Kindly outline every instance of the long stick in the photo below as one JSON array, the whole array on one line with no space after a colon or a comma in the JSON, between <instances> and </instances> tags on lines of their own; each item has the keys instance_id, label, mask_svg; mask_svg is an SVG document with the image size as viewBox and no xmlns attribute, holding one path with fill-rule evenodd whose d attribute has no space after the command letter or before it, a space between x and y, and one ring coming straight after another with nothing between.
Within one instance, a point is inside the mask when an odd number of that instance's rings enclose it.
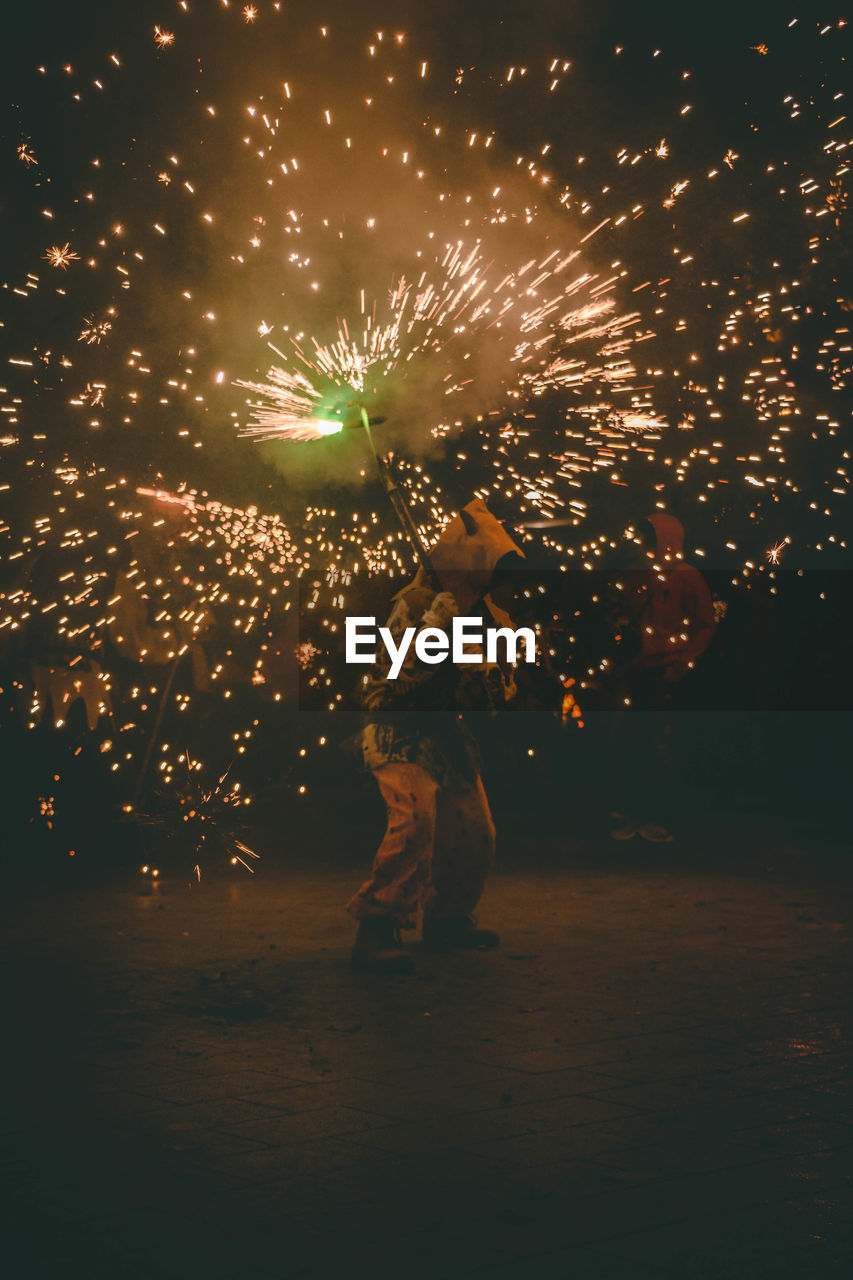
<instances>
[{"instance_id":1,"label":"long stick","mask_svg":"<svg viewBox=\"0 0 853 1280\"><path fill-rule=\"evenodd\" d=\"M419 562L427 574L431 585L439 593L442 589L442 585L427 550L422 541L406 501L404 491L397 483L386 459L378 452L371 432L369 418L363 406L359 406L362 424L365 430L381 478L389 498L415 552ZM488 600L484 600L484 607L493 622L497 622ZM499 660L498 664L505 673L509 669L503 660Z\"/></svg>"},{"instance_id":2,"label":"long stick","mask_svg":"<svg viewBox=\"0 0 853 1280\"><path fill-rule=\"evenodd\" d=\"M378 452L371 432L369 419L365 409L360 407L361 418L383 485L420 564L428 575L431 584L436 591L441 591L440 581L418 531L401 488L397 483L386 459Z\"/></svg>"}]
</instances>

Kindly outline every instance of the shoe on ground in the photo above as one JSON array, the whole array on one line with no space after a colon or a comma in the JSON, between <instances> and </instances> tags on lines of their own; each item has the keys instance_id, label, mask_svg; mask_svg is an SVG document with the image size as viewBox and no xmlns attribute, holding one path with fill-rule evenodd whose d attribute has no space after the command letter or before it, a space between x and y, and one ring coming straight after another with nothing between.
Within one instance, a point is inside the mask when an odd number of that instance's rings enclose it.
<instances>
[{"instance_id":1,"label":"shoe on ground","mask_svg":"<svg viewBox=\"0 0 853 1280\"><path fill-rule=\"evenodd\" d=\"M611 837L616 840L625 841L632 839L638 834L638 828L633 822L623 822L611 831Z\"/></svg>"},{"instance_id":2,"label":"shoe on ground","mask_svg":"<svg viewBox=\"0 0 853 1280\"><path fill-rule=\"evenodd\" d=\"M491 930L477 927L473 919L468 916L432 920L424 919L422 934L425 947L431 950L461 949L488 950L498 947L500 940L499 935Z\"/></svg>"},{"instance_id":3,"label":"shoe on ground","mask_svg":"<svg viewBox=\"0 0 853 1280\"><path fill-rule=\"evenodd\" d=\"M361 918L351 957L351 964L356 970L390 975L414 973L414 965L411 957L402 946L400 934L389 918Z\"/></svg>"},{"instance_id":4,"label":"shoe on ground","mask_svg":"<svg viewBox=\"0 0 853 1280\"><path fill-rule=\"evenodd\" d=\"M673 834L665 827L661 825L652 823L647 823L640 826L639 831L641 838L649 842L656 843L668 843L673 842L674 838Z\"/></svg>"}]
</instances>

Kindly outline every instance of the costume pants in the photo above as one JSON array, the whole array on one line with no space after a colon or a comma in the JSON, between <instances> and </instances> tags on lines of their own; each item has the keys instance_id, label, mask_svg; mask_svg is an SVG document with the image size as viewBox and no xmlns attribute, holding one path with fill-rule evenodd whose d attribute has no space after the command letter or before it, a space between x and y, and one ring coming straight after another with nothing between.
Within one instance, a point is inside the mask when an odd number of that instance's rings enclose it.
<instances>
[{"instance_id":1,"label":"costume pants","mask_svg":"<svg viewBox=\"0 0 853 1280\"><path fill-rule=\"evenodd\" d=\"M373 771L389 812L387 830L374 861L372 875L348 904L348 911L356 917L387 917L399 928L414 928L419 907L433 919L470 915L479 900L494 856L495 831L481 778L448 786L439 784L422 767L407 763L389 763Z\"/></svg>"}]
</instances>

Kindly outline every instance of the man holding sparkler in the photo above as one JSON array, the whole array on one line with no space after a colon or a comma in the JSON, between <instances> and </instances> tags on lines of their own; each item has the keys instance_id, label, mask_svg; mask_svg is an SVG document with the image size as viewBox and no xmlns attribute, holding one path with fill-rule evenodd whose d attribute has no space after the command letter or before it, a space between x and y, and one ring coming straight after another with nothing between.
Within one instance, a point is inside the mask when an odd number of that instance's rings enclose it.
<instances>
[{"instance_id":1,"label":"man holding sparkler","mask_svg":"<svg viewBox=\"0 0 853 1280\"><path fill-rule=\"evenodd\" d=\"M495 663L427 665L419 660L412 646L397 678L390 680L387 653L363 682L364 725L359 743L364 763L374 774L388 810L388 828L375 858L371 877L351 899L347 909L360 923L351 961L356 968L385 973L409 973L414 964L400 942L400 930L413 928L422 909L424 943L431 948L489 949L499 944L497 933L477 927L473 915L493 860L495 831L480 773L476 744L461 714L463 710L496 710L516 692L511 672ZM398 642L408 627L428 627L447 632L455 615L483 611L500 627L510 621L493 597L509 589L509 572L523 559L518 547L480 498L468 504L446 527L428 555L434 578L422 566L409 586L396 595L387 627Z\"/></svg>"}]
</instances>

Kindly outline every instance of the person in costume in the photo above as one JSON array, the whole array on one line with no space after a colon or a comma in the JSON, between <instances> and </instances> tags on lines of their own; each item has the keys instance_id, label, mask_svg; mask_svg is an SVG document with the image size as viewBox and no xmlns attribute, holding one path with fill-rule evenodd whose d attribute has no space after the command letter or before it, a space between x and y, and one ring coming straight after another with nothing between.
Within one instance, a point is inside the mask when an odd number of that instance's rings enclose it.
<instances>
[{"instance_id":1,"label":"person in costume","mask_svg":"<svg viewBox=\"0 0 853 1280\"><path fill-rule=\"evenodd\" d=\"M373 773L387 807L387 830L374 859L371 875L349 902L348 911L360 922L352 956L354 967L384 972L410 972L414 966L401 941L401 931L414 929L422 912L422 934L426 947L488 949L499 944L497 933L477 926L474 914L494 857L495 830L480 772L479 754L468 720L471 712L498 710L516 691L510 668L494 663L457 666L449 659L431 666L418 660L412 643L397 680L388 679L390 661L384 652L363 682L362 697L364 720L358 746L365 766ZM429 553L434 579L421 566L412 582L395 596L387 626L397 644L407 627L432 627L449 633L454 616L483 616L485 626L511 627L511 620L494 598L507 592L524 558L517 545L481 499L475 499L448 523Z\"/></svg>"}]
</instances>

